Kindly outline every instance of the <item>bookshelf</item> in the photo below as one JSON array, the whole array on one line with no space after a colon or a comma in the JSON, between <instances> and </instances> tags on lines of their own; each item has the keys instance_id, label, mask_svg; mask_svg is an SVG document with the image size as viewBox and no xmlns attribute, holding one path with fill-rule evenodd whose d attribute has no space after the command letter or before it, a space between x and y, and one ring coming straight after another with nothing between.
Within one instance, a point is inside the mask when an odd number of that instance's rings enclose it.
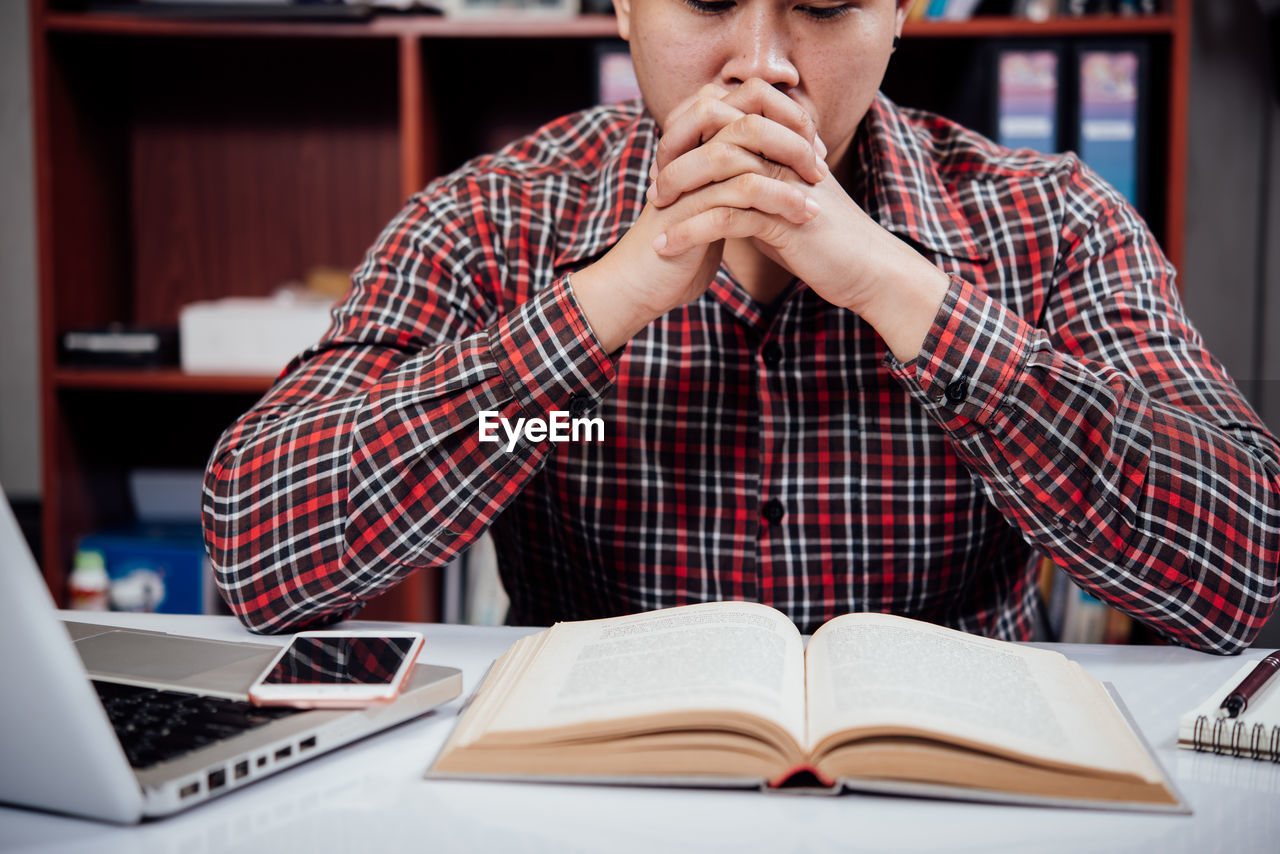
<instances>
[{"instance_id":1,"label":"bookshelf","mask_svg":"<svg viewBox=\"0 0 1280 854\"><path fill-rule=\"evenodd\" d=\"M44 488L43 571L54 596L64 603L74 544L84 534L131 521L125 479L130 468L202 467L220 431L269 387L270 377L188 375L175 368L87 368L60 363L57 344L65 330L115 323L174 325L180 305L199 299L263 293L319 264L351 269L407 196L436 176L521 130L593 103L595 43L617 37L613 17L588 14L565 20L450 20L430 16L389 15L358 22L200 20L82 11L73 0L29 0L36 166L40 366ZM954 76L951 63L972 64L986 39L1137 39L1151 45L1154 109L1149 137L1157 192L1146 214L1175 263L1181 261L1190 16L1190 0L1171 0L1169 13L1148 17L1057 19L1042 23L1001 18L911 23L884 88L905 105L911 91ZM428 621L439 614L439 578L421 572L367 607L365 617Z\"/></svg>"}]
</instances>

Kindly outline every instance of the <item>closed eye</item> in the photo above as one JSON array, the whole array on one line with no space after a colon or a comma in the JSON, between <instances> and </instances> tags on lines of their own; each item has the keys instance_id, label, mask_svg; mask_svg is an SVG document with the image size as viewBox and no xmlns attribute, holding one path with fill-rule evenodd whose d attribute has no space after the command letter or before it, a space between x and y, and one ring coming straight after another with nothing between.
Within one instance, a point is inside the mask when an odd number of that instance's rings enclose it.
<instances>
[{"instance_id":1,"label":"closed eye","mask_svg":"<svg viewBox=\"0 0 1280 854\"><path fill-rule=\"evenodd\" d=\"M692 9L700 14L713 15L720 14L727 11L736 4L731 0L684 0L685 4Z\"/></svg>"},{"instance_id":2,"label":"closed eye","mask_svg":"<svg viewBox=\"0 0 1280 854\"><path fill-rule=\"evenodd\" d=\"M832 20L846 15L850 10L848 5L822 6L802 5L795 8L805 15L816 20Z\"/></svg>"}]
</instances>

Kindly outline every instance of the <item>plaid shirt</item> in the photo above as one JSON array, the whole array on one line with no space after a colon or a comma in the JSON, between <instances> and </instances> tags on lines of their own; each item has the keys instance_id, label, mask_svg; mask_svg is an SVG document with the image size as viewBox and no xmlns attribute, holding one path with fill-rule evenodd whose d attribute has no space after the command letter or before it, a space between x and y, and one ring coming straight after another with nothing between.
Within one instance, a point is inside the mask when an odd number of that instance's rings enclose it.
<instances>
[{"instance_id":1,"label":"plaid shirt","mask_svg":"<svg viewBox=\"0 0 1280 854\"><path fill-rule=\"evenodd\" d=\"M498 153L477 159L415 194L367 255L324 340L292 363L267 396L225 433L208 466L204 511L207 539L222 594L251 629L290 630L342 619L416 569L444 565L492 527L514 622L541 624L721 599L757 600L780 608L805 632L846 611L888 611L999 638L1027 639L1036 613L1036 553L1048 555L1085 588L1180 643L1223 653L1240 649L1266 621L1275 598L1280 549L1280 449L1183 315L1170 266L1133 209L1075 159L1011 152L936 116L900 109L882 97L874 103L851 148L859 177L849 191L872 217L952 275L950 290L917 359L901 364L863 320L822 300L797 280L768 307L752 300L723 267L703 297L657 320L616 353L603 353L573 296L571 274L606 252L638 217L659 132L637 103L600 107L561 119ZM604 419L603 443L480 443L479 414L545 419L554 410Z\"/></svg>"}]
</instances>

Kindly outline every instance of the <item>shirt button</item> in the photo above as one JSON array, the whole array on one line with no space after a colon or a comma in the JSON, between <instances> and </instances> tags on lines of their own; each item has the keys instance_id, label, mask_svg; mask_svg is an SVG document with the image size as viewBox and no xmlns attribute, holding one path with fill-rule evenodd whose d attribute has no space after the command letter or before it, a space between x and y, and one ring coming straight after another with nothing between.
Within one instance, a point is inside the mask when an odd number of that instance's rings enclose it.
<instances>
[{"instance_id":1,"label":"shirt button","mask_svg":"<svg viewBox=\"0 0 1280 854\"><path fill-rule=\"evenodd\" d=\"M762 358L766 366L771 367L775 367L781 360L783 355L782 348L776 343L770 342L763 347L761 353Z\"/></svg>"},{"instance_id":2,"label":"shirt button","mask_svg":"<svg viewBox=\"0 0 1280 854\"><path fill-rule=\"evenodd\" d=\"M953 404L957 404L965 400L968 394L968 376L961 376L946 386L945 393L946 400Z\"/></svg>"},{"instance_id":3,"label":"shirt button","mask_svg":"<svg viewBox=\"0 0 1280 854\"><path fill-rule=\"evenodd\" d=\"M575 417L581 417L592 408L592 401L587 397L575 394L571 396L569 403L569 410L571 415Z\"/></svg>"},{"instance_id":4,"label":"shirt button","mask_svg":"<svg viewBox=\"0 0 1280 854\"><path fill-rule=\"evenodd\" d=\"M771 499L763 506L763 515L766 520L773 524L777 524L784 516L786 512L784 505L779 499Z\"/></svg>"}]
</instances>

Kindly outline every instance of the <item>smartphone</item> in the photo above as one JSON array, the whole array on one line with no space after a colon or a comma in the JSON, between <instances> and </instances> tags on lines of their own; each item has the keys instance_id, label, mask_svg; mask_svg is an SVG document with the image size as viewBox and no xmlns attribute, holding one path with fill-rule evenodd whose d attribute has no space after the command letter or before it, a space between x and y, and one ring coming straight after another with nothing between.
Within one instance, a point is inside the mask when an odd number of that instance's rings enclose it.
<instances>
[{"instance_id":1,"label":"smartphone","mask_svg":"<svg viewBox=\"0 0 1280 854\"><path fill-rule=\"evenodd\" d=\"M422 634L410 632L349 632L310 631L298 633L255 680L247 692L254 705L305 708L355 708L392 701L398 695L424 642Z\"/></svg>"}]
</instances>

